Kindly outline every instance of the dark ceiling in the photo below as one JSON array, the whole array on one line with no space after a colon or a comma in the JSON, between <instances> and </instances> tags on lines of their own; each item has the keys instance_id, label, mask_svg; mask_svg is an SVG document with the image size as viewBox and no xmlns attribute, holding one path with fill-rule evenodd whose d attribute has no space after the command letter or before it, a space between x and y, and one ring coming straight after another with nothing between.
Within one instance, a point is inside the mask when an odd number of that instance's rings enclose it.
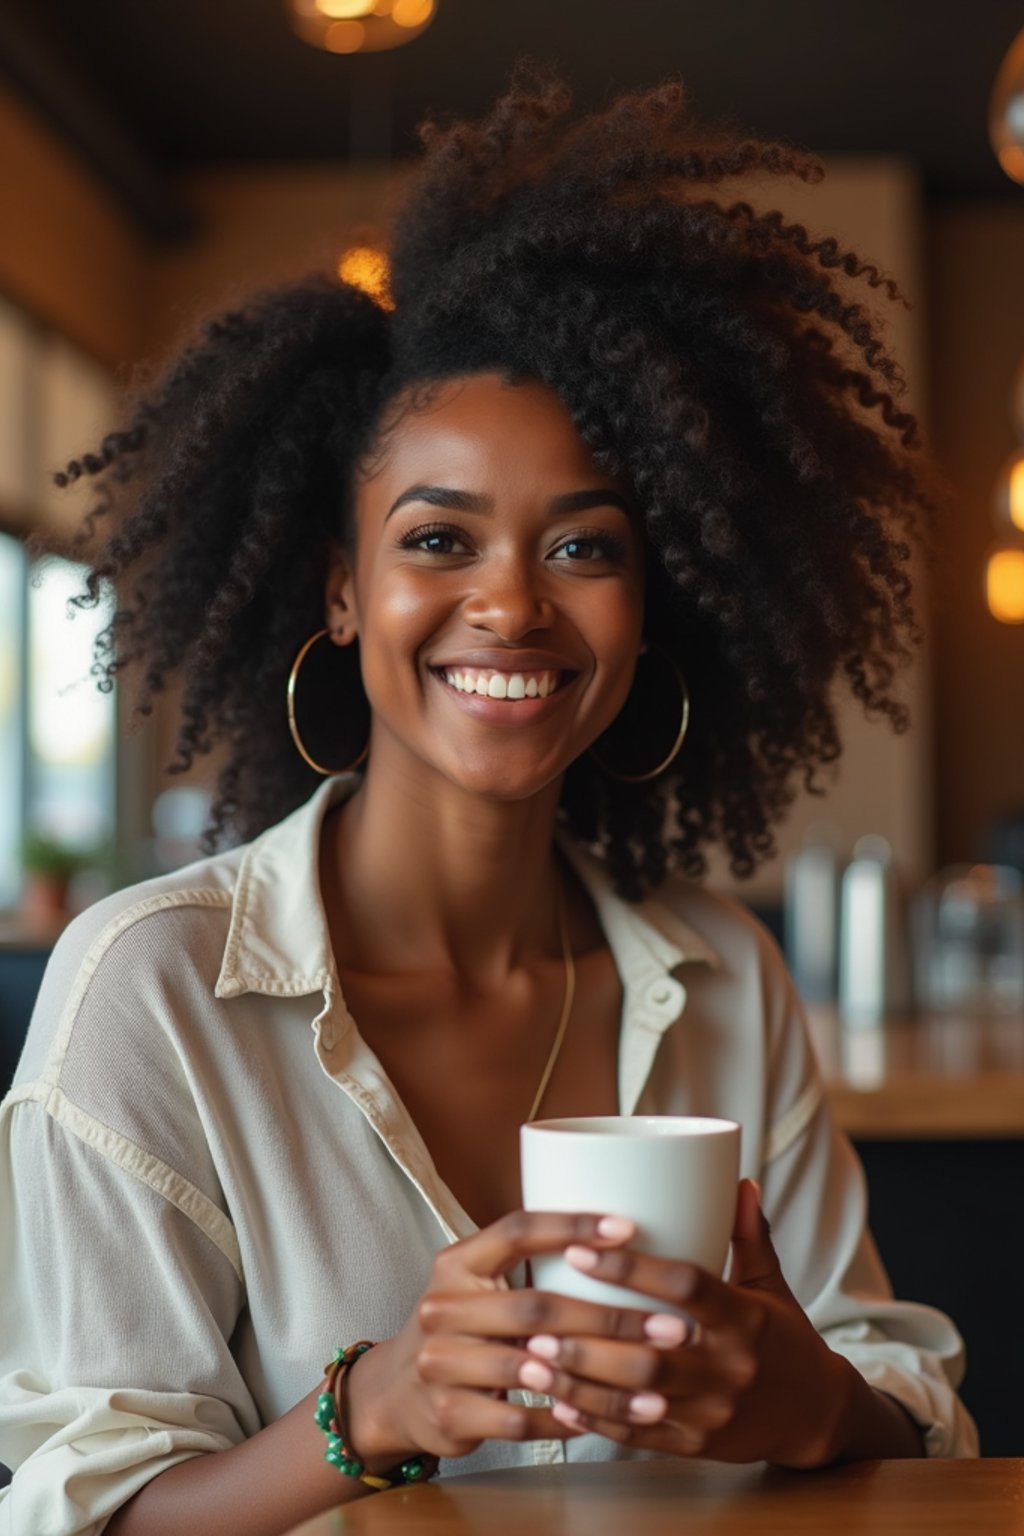
<instances>
[{"instance_id":1,"label":"dark ceiling","mask_svg":"<svg viewBox=\"0 0 1024 1536\"><path fill-rule=\"evenodd\" d=\"M315 51L292 35L278 0L0 0L0 71L97 165L151 233L171 235L187 221L171 173L210 163L380 157L409 151L416 122L426 110L478 114L499 90L515 57L526 53L558 63L584 105L599 104L613 91L679 73L702 115L729 115L760 135L785 137L822 152L897 153L918 162L931 198L1024 196L999 170L987 140L987 101L999 63L1024 21L1023 0L706 0L441 0L436 21L418 40L390 54L342 57Z\"/></svg>"}]
</instances>

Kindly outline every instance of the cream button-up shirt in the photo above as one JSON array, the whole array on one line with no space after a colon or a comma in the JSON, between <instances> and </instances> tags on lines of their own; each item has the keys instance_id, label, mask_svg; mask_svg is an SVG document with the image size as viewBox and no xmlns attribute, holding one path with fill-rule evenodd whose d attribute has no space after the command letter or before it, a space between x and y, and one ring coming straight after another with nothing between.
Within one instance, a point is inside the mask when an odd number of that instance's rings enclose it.
<instances>
[{"instance_id":1,"label":"cream button-up shirt","mask_svg":"<svg viewBox=\"0 0 1024 1536\"><path fill-rule=\"evenodd\" d=\"M13 1087L0 1107L0 1460L16 1470L0 1501L2 1536L93 1536L145 1481L189 1456L222 1450L254 1434L311 1391L334 1348L360 1337L384 1339L401 1329L425 1288L435 1251L476 1229L438 1175L421 1135L343 1001L317 878L321 819L351 782L334 781L254 842L107 898L71 924L51 957ZM817 1329L873 1383L899 1399L922 1427L931 1455L975 1454L975 1430L954 1392L963 1372L963 1345L952 1323L932 1308L894 1300L867 1232L864 1176L849 1145L832 1125L794 990L775 947L744 909L677 878L638 906L618 899L600 861L567 841L562 844L590 893L624 985L617 1081L621 1112L732 1117L742 1125L741 1174L758 1179L785 1275ZM487 1443L469 1458L442 1464L442 1475L516 1465L637 1455L593 1435L563 1442Z\"/></svg>"}]
</instances>

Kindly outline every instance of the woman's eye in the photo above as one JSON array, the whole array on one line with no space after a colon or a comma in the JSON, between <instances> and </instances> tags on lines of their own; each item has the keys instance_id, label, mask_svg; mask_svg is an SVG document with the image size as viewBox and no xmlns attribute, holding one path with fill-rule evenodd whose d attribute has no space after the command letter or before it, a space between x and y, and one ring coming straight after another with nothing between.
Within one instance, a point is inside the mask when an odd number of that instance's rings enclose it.
<instances>
[{"instance_id":1,"label":"woman's eye","mask_svg":"<svg viewBox=\"0 0 1024 1536\"><path fill-rule=\"evenodd\" d=\"M599 561L622 561L625 557L625 548L621 541L605 536L595 536L574 537L565 541L555 552L555 559L564 559L577 563L595 563Z\"/></svg>"},{"instance_id":2,"label":"woman's eye","mask_svg":"<svg viewBox=\"0 0 1024 1536\"><path fill-rule=\"evenodd\" d=\"M430 526L415 528L403 535L399 542L401 548L422 550L428 553L438 555L446 555L458 552L465 547L458 530L445 527Z\"/></svg>"}]
</instances>

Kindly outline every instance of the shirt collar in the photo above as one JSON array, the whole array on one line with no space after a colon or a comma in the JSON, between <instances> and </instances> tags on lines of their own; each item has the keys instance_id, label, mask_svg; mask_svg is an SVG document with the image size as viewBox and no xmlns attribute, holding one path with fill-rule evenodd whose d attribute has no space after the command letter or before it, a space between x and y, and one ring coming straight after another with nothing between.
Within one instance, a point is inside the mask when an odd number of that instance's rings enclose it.
<instances>
[{"instance_id":1,"label":"shirt collar","mask_svg":"<svg viewBox=\"0 0 1024 1536\"><path fill-rule=\"evenodd\" d=\"M251 992L277 996L297 996L324 991L335 969L319 883L319 852L322 823L329 810L353 791L358 781L354 774L329 778L295 811L254 840L244 852L233 896L229 931L214 994L225 999ZM717 966L719 958L709 944L656 895L634 905L618 896L603 862L562 833L558 843L591 896L623 980L636 984L695 960Z\"/></svg>"},{"instance_id":2,"label":"shirt collar","mask_svg":"<svg viewBox=\"0 0 1024 1536\"><path fill-rule=\"evenodd\" d=\"M214 995L225 999L251 992L277 996L298 996L325 990L334 970L331 944L319 884L319 851L322 823L330 807L352 792L357 781L354 775L330 777L295 811L255 839L245 850L233 896L229 931Z\"/></svg>"}]
</instances>

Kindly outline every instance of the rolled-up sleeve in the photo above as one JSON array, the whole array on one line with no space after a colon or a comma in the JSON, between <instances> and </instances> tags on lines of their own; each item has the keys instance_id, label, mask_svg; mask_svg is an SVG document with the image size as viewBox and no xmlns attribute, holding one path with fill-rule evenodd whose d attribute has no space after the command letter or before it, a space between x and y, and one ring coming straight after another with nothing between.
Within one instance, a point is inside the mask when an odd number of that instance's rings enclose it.
<instances>
[{"instance_id":1,"label":"rolled-up sleeve","mask_svg":"<svg viewBox=\"0 0 1024 1536\"><path fill-rule=\"evenodd\" d=\"M920 1427L928 1455L964 1457L978 1455L977 1432L956 1391L966 1369L962 1338L949 1318L935 1308L895 1299L868 1229L866 1178L853 1149L832 1120L800 1004L780 958L771 953L766 960L765 990L769 1017L769 1099L762 1179L764 1208L788 1283L829 1346L850 1360L869 1383L900 1401Z\"/></svg>"},{"instance_id":2,"label":"rolled-up sleeve","mask_svg":"<svg viewBox=\"0 0 1024 1536\"><path fill-rule=\"evenodd\" d=\"M241 1282L228 1258L173 1199L153 1186L159 1171L153 1160L145 1180L75 1132L40 1101L28 1098L6 1105L1 1123L0 1292L4 1298L0 1342L0 1457L16 1470L0 1510L3 1536L92 1536L125 1501L155 1474L192 1455L227 1448L259 1428L254 1407L227 1345L241 1305Z\"/></svg>"},{"instance_id":3,"label":"rolled-up sleeve","mask_svg":"<svg viewBox=\"0 0 1024 1536\"><path fill-rule=\"evenodd\" d=\"M258 1410L233 1358L230 1341L246 1302L237 1242L217 1181L204 1131L160 1014L173 1000L140 962L146 934L130 925L124 935L86 948L72 936L47 973L18 1077L0 1112L0 1458L15 1474L0 1498L0 1536L97 1536L114 1513L151 1478L188 1457L231 1447L260 1429Z\"/></svg>"}]
</instances>

